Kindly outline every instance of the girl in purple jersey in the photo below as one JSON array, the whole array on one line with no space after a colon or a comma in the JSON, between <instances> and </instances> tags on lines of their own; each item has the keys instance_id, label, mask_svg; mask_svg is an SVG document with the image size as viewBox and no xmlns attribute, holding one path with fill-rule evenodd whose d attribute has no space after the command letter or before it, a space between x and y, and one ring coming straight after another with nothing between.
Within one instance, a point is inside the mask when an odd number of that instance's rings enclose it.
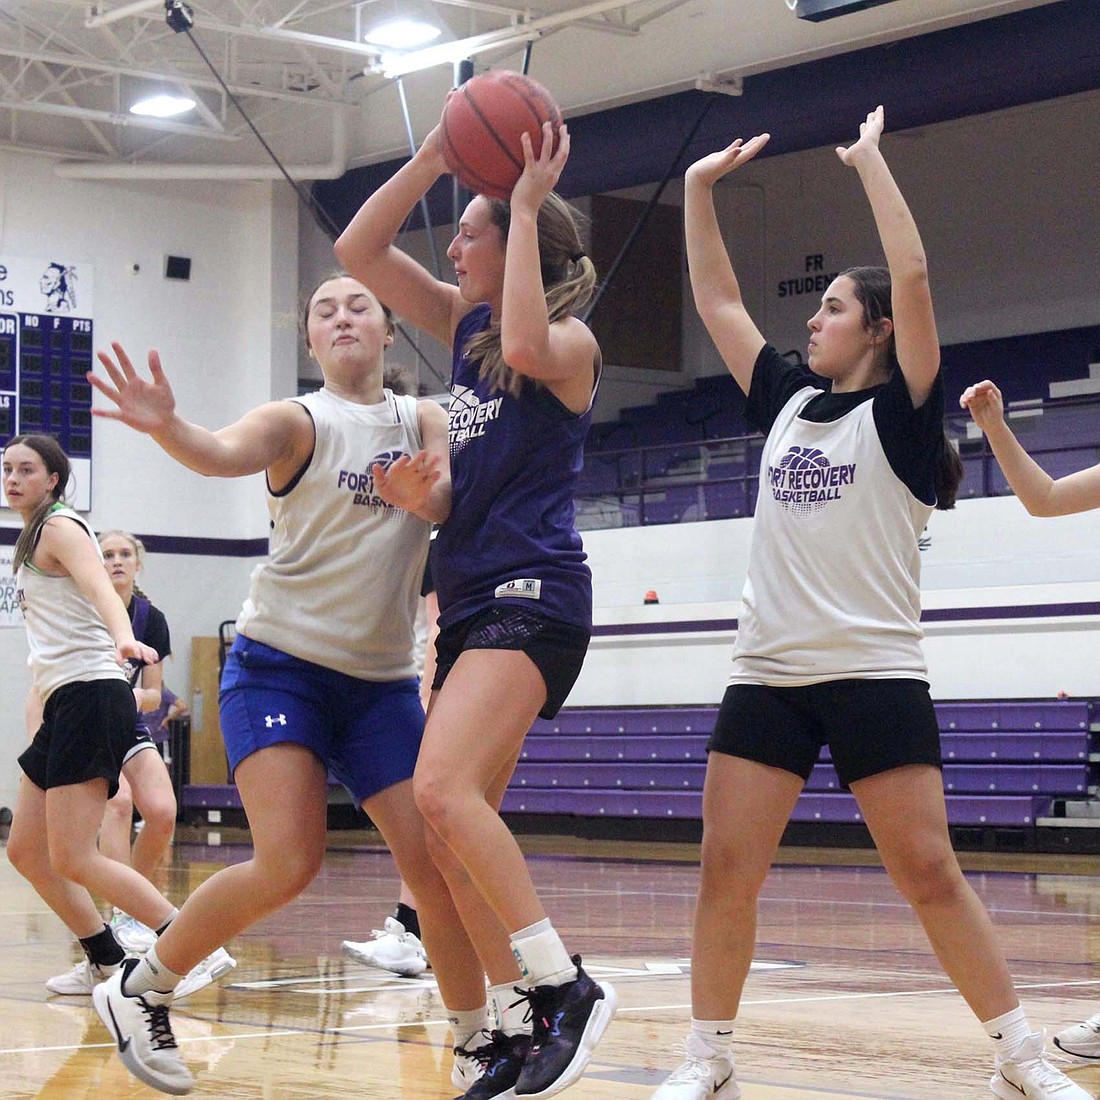
<instances>
[{"instance_id":1,"label":"girl in purple jersey","mask_svg":"<svg viewBox=\"0 0 1100 1100\"><path fill-rule=\"evenodd\" d=\"M573 313L590 298L596 280L570 208L552 191L569 156L569 131L560 127L557 152L547 125L539 157L524 136L525 169L508 203L477 195L467 207L448 253L455 265L458 287L437 280L393 244L406 216L446 169L436 128L408 164L368 199L335 246L339 259L407 319L454 350L450 432L452 504L432 552L440 609L437 668L414 785L415 797L435 836L435 853L490 979L494 1024L480 1039L481 1021L459 1022L459 1058L475 1057L485 1070L465 1095L471 1100L507 1095L545 1097L563 1090L580 1076L615 1010L614 990L592 981L563 945L535 891L521 851L498 811L526 733L536 716L556 713L579 673L591 630L591 580L574 524L572 498L601 361L594 335ZM524 1036L514 1008L503 1009L516 982L525 988L534 1036Z\"/></svg>"},{"instance_id":2,"label":"girl in purple jersey","mask_svg":"<svg viewBox=\"0 0 1100 1100\"><path fill-rule=\"evenodd\" d=\"M892 880L918 916L938 959L995 1045L995 1068L989 1089L1003 1100L1087 1100L1087 1095L1043 1056L1043 1035L1030 1029L989 916L963 875L951 845L940 764L939 736L920 645L919 536L934 507L952 507L962 468L944 439L940 352L924 248L914 220L878 146L885 120L881 106L865 118L858 141L836 153L858 175L876 224L889 269L852 268L833 279L809 323L808 370L788 363L768 344L750 317L720 231L713 199L714 183L753 158L769 140L765 134L707 156L690 167L685 178L685 227L690 278L697 308L734 379L747 395L746 413L766 434L759 497L731 677L710 742L703 798L704 836L692 955L692 1017L684 1061L655 1093L652 1100L738 1100L731 1038L755 942L757 900L787 822L824 743L829 745L839 779L852 793ZM817 456L816 471L845 470L843 488L826 500L806 489L806 454Z\"/></svg>"}]
</instances>

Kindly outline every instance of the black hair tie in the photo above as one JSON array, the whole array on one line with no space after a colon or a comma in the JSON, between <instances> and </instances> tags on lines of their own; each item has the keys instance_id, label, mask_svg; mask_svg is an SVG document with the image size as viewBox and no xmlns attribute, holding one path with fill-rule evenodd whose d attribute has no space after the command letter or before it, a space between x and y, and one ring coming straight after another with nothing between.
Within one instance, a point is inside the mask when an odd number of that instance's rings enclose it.
<instances>
[{"instance_id":1,"label":"black hair tie","mask_svg":"<svg viewBox=\"0 0 1100 1100\"><path fill-rule=\"evenodd\" d=\"M579 251L574 253L569 256L570 261L575 264L581 262L579 261L585 257L585 251Z\"/></svg>"}]
</instances>

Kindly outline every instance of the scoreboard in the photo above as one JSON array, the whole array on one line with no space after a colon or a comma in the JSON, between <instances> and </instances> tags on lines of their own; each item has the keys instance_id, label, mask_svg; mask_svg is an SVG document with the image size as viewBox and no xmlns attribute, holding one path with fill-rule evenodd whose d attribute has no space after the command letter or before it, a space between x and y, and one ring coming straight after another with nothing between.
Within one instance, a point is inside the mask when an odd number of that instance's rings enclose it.
<instances>
[{"instance_id":1,"label":"scoreboard","mask_svg":"<svg viewBox=\"0 0 1100 1100\"><path fill-rule=\"evenodd\" d=\"M0 254L0 448L16 434L37 433L52 435L71 460L73 476L65 496L77 510L87 511L91 508L92 388L85 377L93 363L92 268L88 263L15 257Z\"/></svg>"}]
</instances>

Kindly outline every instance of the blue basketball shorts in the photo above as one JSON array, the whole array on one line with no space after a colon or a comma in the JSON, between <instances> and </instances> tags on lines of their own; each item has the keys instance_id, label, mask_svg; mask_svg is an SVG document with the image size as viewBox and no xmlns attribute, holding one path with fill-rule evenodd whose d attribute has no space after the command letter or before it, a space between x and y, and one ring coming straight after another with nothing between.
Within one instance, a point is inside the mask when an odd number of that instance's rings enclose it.
<instances>
[{"instance_id":1,"label":"blue basketball shorts","mask_svg":"<svg viewBox=\"0 0 1100 1100\"><path fill-rule=\"evenodd\" d=\"M238 634L226 659L219 696L219 714L231 775L241 761L261 748L293 742L311 750L357 804L412 776L423 733L424 717L416 677L387 682L361 680L296 657Z\"/></svg>"}]
</instances>

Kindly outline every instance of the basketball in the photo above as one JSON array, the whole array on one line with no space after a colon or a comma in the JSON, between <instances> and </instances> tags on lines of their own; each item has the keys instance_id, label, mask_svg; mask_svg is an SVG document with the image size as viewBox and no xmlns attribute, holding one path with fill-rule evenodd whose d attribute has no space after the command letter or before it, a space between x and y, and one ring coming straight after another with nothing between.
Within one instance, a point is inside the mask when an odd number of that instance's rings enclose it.
<instances>
[{"instance_id":1,"label":"basketball","mask_svg":"<svg viewBox=\"0 0 1100 1100\"><path fill-rule=\"evenodd\" d=\"M497 199L508 199L523 170L524 158L520 135L525 131L530 135L534 154L539 156L542 145L542 124L547 121L553 124L555 136L562 120L560 111L549 92L535 80L513 72L494 70L474 77L455 90L445 105L441 121L442 154L450 172L472 191Z\"/></svg>"}]
</instances>

